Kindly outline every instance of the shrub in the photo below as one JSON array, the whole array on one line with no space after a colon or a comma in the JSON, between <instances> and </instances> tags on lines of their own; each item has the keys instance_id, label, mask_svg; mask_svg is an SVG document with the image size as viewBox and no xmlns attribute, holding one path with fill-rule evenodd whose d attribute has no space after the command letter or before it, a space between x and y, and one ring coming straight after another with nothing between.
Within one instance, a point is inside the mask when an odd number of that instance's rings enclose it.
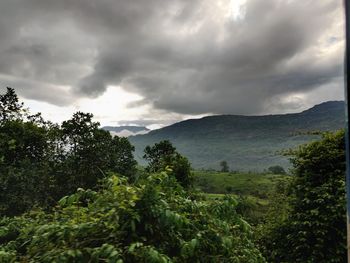
<instances>
[{"instance_id":1,"label":"shrub","mask_svg":"<svg viewBox=\"0 0 350 263\"><path fill-rule=\"evenodd\" d=\"M112 262L264 262L263 258L250 240L251 234L250 226L236 213L237 201L230 196L221 201L203 202L199 196L189 195L176 181L173 177L163 172L152 175L134 185L130 185L123 177L112 176L106 183L106 188L99 193L89 190L79 189L77 193L63 198L53 213L35 212L11 219L3 219L0 223L0 256L1 262Z\"/></svg>"},{"instance_id":2,"label":"shrub","mask_svg":"<svg viewBox=\"0 0 350 263\"><path fill-rule=\"evenodd\" d=\"M282 195L278 201L287 200L287 215L279 218L266 233L261 243L264 251L271 261L276 262L346 262L346 212L345 189L345 149L344 130L336 133L325 133L320 141L313 142L303 146L293 152L292 162L294 167L293 178L288 190L288 196ZM284 210L279 208L279 214Z\"/></svg>"}]
</instances>

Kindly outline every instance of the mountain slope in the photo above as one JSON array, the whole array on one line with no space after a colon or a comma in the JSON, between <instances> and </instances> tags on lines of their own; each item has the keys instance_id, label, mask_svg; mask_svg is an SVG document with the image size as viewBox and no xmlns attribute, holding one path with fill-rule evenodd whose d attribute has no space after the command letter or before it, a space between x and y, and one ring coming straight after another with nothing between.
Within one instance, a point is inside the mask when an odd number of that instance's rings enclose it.
<instances>
[{"instance_id":1,"label":"mountain slope","mask_svg":"<svg viewBox=\"0 0 350 263\"><path fill-rule=\"evenodd\" d=\"M188 157L195 168L209 168L218 169L220 161L226 160L232 170L253 170L260 171L272 165L281 165L285 167L289 167L289 162L287 158L276 153L281 150L293 147L317 138L317 136L301 134L310 131L320 130L321 131L332 131L344 127L344 102L338 101L331 101L317 105L312 108L300 113L277 115L253 116L227 115L210 116L199 119L195 119L183 121L164 128L152 131L145 135L132 136L130 139L131 143L136 146L136 158L141 161L142 152L145 146L153 144L161 140L168 139L174 144L181 153Z\"/></svg>"}]
</instances>

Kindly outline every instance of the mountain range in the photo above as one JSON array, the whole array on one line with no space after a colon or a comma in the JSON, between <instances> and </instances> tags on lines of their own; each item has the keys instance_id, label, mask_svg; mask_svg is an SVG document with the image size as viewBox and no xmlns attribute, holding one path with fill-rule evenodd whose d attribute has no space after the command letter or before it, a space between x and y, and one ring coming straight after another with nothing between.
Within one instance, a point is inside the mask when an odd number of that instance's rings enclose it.
<instances>
[{"instance_id":1,"label":"mountain range","mask_svg":"<svg viewBox=\"0 0 350 263\"><path fill-rule=\"evenodd\" d=\"M147 128L143 126L105 126L101 128L108 131L113 135L115 135L121 137L127 137L135 135L144 134L148 133L150 130Z\"/></svg>"},{"instance_id":2,"label":"mountain range","mask_svg":"<svg viewBox=\"0 0 350 263\"><path fill-rule=\"evenodd\" d=\"M151 145L162 140L170 140L181 154L185 155L196 169L219 169L220 161L226 160L231 170L250 171L262 171L272 165L280 165L287 169L291 166L288 157L279 154L283 150L296 147L304 143L317 139L319 135L308 134L314 131L334 131L345 127L345 105L343 101L330 101L322 103L300 113L257 116L227 115L218 115L195 119L186 120L160 129L151 131L146 134L128 137L136 149L135 157L142 165L145 161L142 160L143 150L147 145Z\"/></svg>"}]
</instances>

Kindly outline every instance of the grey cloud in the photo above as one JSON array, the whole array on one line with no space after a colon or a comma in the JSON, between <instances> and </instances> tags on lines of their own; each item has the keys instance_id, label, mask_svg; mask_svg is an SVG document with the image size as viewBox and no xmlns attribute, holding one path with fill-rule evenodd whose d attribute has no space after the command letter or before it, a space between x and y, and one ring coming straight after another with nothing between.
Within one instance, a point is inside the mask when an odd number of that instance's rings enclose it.
<instances>
[{"instance_id":1,"label":"grey cloud","mask_svg":"<svg viewBox=\"0 0 350 263\"><path fill-rule=\"evenodd\" d=\"M0 74L0 83L3 85L0 89L0 93L5 92L5 87L15 87L18 94L26 98L35 98L35 100L51 102L55 102L56 105L61 106L66 106L74 102L74 98L71 95L67 87L60 86L56 86L48 83L44 83L35 81L30 81L27 79L22 79Z\"/></svg>"},{"instance_id":2,"label":"grey cloud","mask_svg":"<svg viewBox=\"0 0 350 263\"><path fill-rule=\"evenodd\" d=\"M320 52L323 41L331 47L344 39L341 33L334 25L343 21L340 0L311 1L247 0L244 17L240 20L224 17L226 9L220 9L214 1L184 0L165 1L161 0L95 0L91 1L77 0L5 0L0 3L0 43L0 73L22 81L39 82L49 92L61 85L70 86L69 96L44 96L21 89L24 96L57 104L71 103L74 99L82 96L93 97L101 95L109 85L119 85L128 91L140 94L143 100L130 104L130 108L150 103L156 109L184 114L222 113L253 114L279 109L284 97L296 93L308 93L330 83L342 76L342 52ZM285 107L292 109L304 104L298 101ZM336 30L333 35L325 34L329 31ZM33 86L32 89L45 90Z\"/></svg>"}]
</instances>

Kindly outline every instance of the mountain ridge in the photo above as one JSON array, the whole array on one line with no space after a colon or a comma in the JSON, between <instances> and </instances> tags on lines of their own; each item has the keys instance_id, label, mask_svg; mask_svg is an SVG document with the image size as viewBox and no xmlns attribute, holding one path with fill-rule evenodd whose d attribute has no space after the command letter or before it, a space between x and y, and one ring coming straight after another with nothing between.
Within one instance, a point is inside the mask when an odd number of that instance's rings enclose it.
<instances>
[{"instance_id":1,"label":"mountain ridge","mask_svg":"<svg viewBox=\"0 0 350 263\"><path fill-rule=\"evenodd\" d=\"M321 103L299 113L295 113L247 116L243 115L232 115L228 114L207 116L199 119L191 119L183 121L152 131L145 135L139 135L128 137L136 149L136 156L139 162L143 163L141 156L144 147L166 139L171 141L181 153L188 157L195 168L200 169L218 169L220 161L227 160L232 170L248 170L261 171L272 165L280 165L288 169L289 163L287 157L275 155L277 152L287 148L292 148L318 138L316 136L301 134L311 131L333 131L345 126L345 105L343 101L330 101Z\"/></svg>"},{"instance_id":2,"label":"mountain ridge","mask_svg":"<svg viewBox=\"0 0 350 263\"><path fill-rule=\"evenodd\" d=\"M145 134L149 132L151 130L143 126L103 126L102 129L110 132L113 136L126 137L142 134Z\"/></svg>"}]
</instances>

